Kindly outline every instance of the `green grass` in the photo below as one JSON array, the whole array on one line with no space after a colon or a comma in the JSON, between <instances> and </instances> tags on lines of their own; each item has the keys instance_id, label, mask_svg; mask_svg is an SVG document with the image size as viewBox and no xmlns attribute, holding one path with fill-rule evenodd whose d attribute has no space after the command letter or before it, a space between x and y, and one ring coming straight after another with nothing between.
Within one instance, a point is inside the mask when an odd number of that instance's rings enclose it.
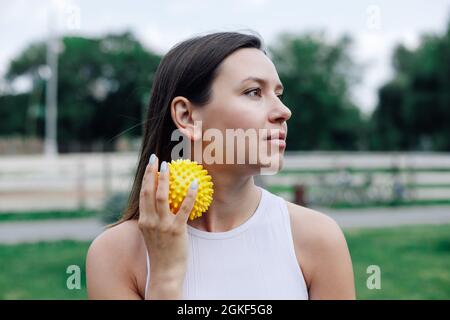
<instances>
[{"instance_id":1,"label":"green grass","mask_svg":"<svg viewBox=\"0 0 450 320\"><path fill-rule=\"evenodd\" d=\"M350 173L425 173L434 172L432 173L450 172L450 167L404 167L392 167L385 167L363 168L345 167L347 168L313 168L291 169L285 169L281 170L278 174L282 175L303 174L323 174L338 173L344 171Z\"/></svg>"},{"instance_id":2,"label":"green grass","mask_svg":"<svg viewBox=\"0 0 450 320\"><path fill-rule=\"evenodd\" d=\"M74 210L72 211L52 211L30 212L22 212L0 213L0 223L4 222L19 221L41 220L56 219L86 218L93 217L97 215L94 211L84 210Z\"/></svg>"},{"instance_id":3,"label":"green grass","mask_svg":"<svg viewBox=\"0 0 450 320\"><path fill-rule=\"evenodd\" d=\"M349 203L345 202L338 202L328 206L329 208L338 209L359 209L382 208L388 208L403 207L426 206L445 206L450 205L450 199L421 199L419 200L402 200L386 202L368 202L361 204L356 203L356 204Z\"/></svg>"},{"instance_id":4,"label":"green grass","mask_svg":"<svg viewBox=\"0 0 450 320\"><path fill-rule=\"evenodd\" d=\"M422 226L353 231L347 231L346 235L354 266L355 280L358 299L450 299L450 225L442 225L438 226ZM365 284L369 275L365 272L370 265L378 265L381 270L381 290L369 290Z\"/></svg>"},{"instance_id":5,"label":"green grass","mask_svg":"<svg viewBox=\"0 0 450 320\"><path fill-rule=\"evenodd\" d=\"M368 200L364 199L361 203L353 203L341 201L337 201L333 203L328 204L324 204L323 206L335 209L354 209L377 208L407 207L416 206L429 206L450 205L450 199L411 199L399 200ZM288 193L294 194L294 186L284 185L271 185L267 187L267 190L275 194ZM363 190L368 188L362 186L356 186L349 190L355 192L359 189ZM420 188L420 186L415 186L415 188ZM328 189L332 190L333 186Z\"/></svg>"},{"instance_id":6,"label":"green grass","mask_svg":"<svg viewBox=\"0 0 450 320\"><path fill-rule=\"evenodd\" d=\"M85 270L85 257L89 244L88 242L63 241L57 242L45 242L33 244L5 245L0 245L0 299L86 299ZM67 267L71 265L78 265L81 270L81 290L71 290L67 289L66 281L69 274L66 273Z\"/></svg>"},{"instance_id":7,"label":"green grass","mask_svg":"<svg viewBox=\"0 0 450 320\"><path fill-rule=\"evenodd\" d=\"M418 226L382 229L345 231L353 262L358 299L450 299L450 224L439 226ZM59 241L31 244L9 245L0 245L0 299L86 299L85 272L85 256L90 242ZM66 286L67 277L66 270L69 265L78 265L82 272L82 290L68 290ZM366 270L369 265L378 265L381 269L381 290L369 290L366 286L367 275Z\"/></svg>"}]
</instances>

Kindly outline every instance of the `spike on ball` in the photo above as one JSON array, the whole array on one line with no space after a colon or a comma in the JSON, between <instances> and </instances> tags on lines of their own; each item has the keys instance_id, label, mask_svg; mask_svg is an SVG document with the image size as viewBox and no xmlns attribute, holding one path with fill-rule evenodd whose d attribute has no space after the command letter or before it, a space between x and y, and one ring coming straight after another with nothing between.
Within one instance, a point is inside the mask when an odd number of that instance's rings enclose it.
<instances>
[{"instance_id":1,"label":"spike on ball","mask_svg":"<svg viewBox=\"0 0 450 320\"><path fill-rule=\"evenodd\" d=\"M206 169L195 161L192 161L188 159L177 159L168 163L170 176L169 183L169 206L172 212L176 214L181 206L182 202L187 194L191 182L196 178L198 179L198 190L194 206L189 216L190 220L200 217L209 207L212 201L213 187L212 177L208 173Z\"/></svg>"}]
</instances>

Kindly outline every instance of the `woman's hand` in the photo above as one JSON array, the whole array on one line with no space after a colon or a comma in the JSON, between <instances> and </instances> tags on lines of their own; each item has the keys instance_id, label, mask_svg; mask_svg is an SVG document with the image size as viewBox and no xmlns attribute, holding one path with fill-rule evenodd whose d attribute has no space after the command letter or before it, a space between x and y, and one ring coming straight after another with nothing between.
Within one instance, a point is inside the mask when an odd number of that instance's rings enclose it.
<instances>
[{"instance_id":1,"label":"woman's hand","mask_svg":"<svg viewBox=\"0 0 450 320\"><path fill-rule=\"evenodd\" d=\"M157 174L158 160L156 156L152 154L144 175L141 188L139 206L139 216L138 225L143 235L150 260L150 283L148 292L149 296L157 299L164 298L175 298L180 297L187 266L187 222L196 198L198 186L198 180L193 182L177 214L171 213L168 202L169 190L169 168L164 160L161 164L159 179Z\"/></svg>"}]
</instances>

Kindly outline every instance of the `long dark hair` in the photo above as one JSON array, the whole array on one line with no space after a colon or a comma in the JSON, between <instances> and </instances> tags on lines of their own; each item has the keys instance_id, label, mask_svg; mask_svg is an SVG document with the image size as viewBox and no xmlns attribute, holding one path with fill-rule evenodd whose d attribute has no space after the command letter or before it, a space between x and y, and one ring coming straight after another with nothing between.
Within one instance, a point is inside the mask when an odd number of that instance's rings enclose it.
<instances>
[{"instance_id":1,"label":"long dark hair","mask_svg":"<svg viewBox=\"0 0 450 320\"><path fill-rule=\"evenodd\" d=\"M225 58L237 50L243 48L256 48L267 54L263 47L263 40L252 30L253 35L236 32L217 32L191 38L177 44L163 57L157 69L153 82L151 96L146 118L139 160L127 206L121 218L109 227L116 225L128 220L137 219L139 215L139 197L143 176L151 154L155 153L158 157L160 162L164 161L171 162L171 150L179 141L171 141L172 132L177 129L171 116L170 105L175 96L183 96L195 105L199 107L203 106L210 101L212 84L217 74L218 67Z\"/></svg>"}]
</instances>

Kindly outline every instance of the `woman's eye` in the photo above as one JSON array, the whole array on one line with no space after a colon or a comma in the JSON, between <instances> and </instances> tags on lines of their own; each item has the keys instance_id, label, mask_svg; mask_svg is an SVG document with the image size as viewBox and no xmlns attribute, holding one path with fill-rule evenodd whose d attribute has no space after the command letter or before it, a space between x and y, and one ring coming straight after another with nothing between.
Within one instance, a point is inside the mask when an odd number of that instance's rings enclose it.
<instances>
[{"instance_id":1,"label":"woman's eye","mask_svg":"<svg viewBox=\"0 0 450 320\"><path fill-rule=\"evenodd\" d=\"M245 93L246 95L250 95L250 96L254 97L256 96L252 94L255 93L257 93L257 96L261 96L261 88L257 88L250 90ZM282 101L284 97L284 94L281 94L276 96Z\"/></svg>"},{"instance_id":2,"label":"woman's eye","mask_svg":"<svg viewBox=\"0 0 450 320\"><path fill-rule=\"evenodd\" d=\"M260 91L261 93L261 89L259 88L255 88L257 89L253 89L251 90L246 92L245 94L248 95L251 93L257 92L259 97L260 95L261 97ZM254 95L249 95L252 96L254 97Z\"/></svg>"}]
</instances>

